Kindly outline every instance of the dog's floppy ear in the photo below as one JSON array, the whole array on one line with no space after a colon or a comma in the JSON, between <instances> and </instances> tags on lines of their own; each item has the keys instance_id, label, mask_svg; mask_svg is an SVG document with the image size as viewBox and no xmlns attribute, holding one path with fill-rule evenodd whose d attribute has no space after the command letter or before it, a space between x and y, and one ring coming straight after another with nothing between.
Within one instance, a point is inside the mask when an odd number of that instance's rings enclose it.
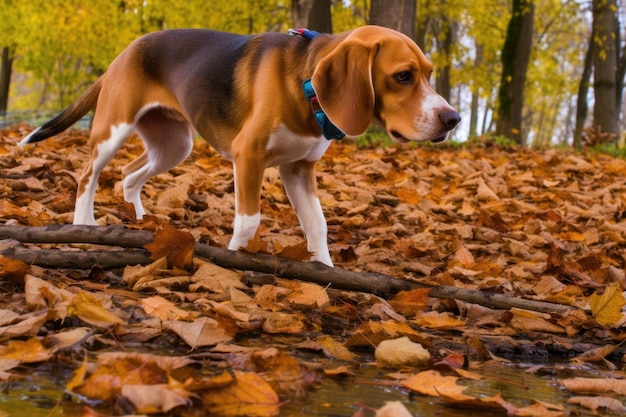
<instances>
[{"instance_id":1,"label":"dog's floppy ear","mask_svg":"<svg viewBox=\"0 0 626 417\"><path fill-rule=\"evenodd\" d=\"M349 136L358 136L365 132L371 121L374 111L374 92L371 73L373 60L376 52L374 48L352 43L346 42L341 44L321 61L316 67L312 77L312 85L316 92L320 106L332 123Z\"/></svg>"}]
</instances>

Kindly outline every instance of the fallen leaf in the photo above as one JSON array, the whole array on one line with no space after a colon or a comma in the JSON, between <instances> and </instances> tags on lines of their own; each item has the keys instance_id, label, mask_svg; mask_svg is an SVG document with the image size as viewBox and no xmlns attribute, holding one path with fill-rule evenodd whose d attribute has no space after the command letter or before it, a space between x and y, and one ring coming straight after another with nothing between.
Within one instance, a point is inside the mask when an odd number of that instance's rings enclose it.
<instances>
[{"instance_id":1,"label":"fallen leaf","mask_svg":"<svg viewBox=\"0 0 626 417\"><path fill-rule=\"evenodd\" d=\"M565 328L550 322L539 313L522 310L515 310L512 318L510 322L511 326L516 329L522 331L544 332L557 334L561 333L565 333Z\"/></svg>"},{"instance_id":2,"label":"fallen leaf","mask_svg":"<svg viewBox=\"0 0 626 417\"><path fill-rule=\"evenodd\" d=\"M400 336L417 336L420 334L415 330L406 322L399 322L392 320L381 321L369 320L361 325L348 339L345 344L347 347L360 346L368 346L375 347L384 340L396 338Z\"/></svg>"},{"instance_id":3,"label":"fallen leaf","mask_svg":"<svg viewBox=\"0 0 626 417\"><path fill-rule=\"evenodd\" d=\"M52 351L54 353L76 346L80 342L84 341L88 336L94 334L94 332L91 328L85 327L77 327L66 331L63 331L45 336L42 340L42 344Z\"/></svg>"},{"instance_id":4,"label":"fallen leaf","mask_svg":"<svg viewBox=\"0 0 626 417\"><path fill-rule=\"evenodd\" d=\"M300 316L296 314L281 312L272 312L263 314L265 321L263 322L262 329L269 333L278 333L297 334L302 332L306 329L306 324Z\"/></svg>"},{"instance_id":5,"label":"fallen leaf","mask_svg":"<svg viewBox=\"0 0 626 417\"><path fill-rule=\"evenodd\" d=\"M222 294L230 288L246 289L246 285L241 280L241 274L232 270L221 267L209 262L205 262L199 266L198 270L192 275L191 280L194 283L189 286L190 291L198 291L207 290L215 293Z\"/></svg>"},{"instance_id":6,"label":"fallen leaf","mask_svg":"<svg viewBox=\"0 0 626 417\"><path fill-rule=\"evenodd\" d=\"M53 354L51 350L43 346L40 339L36 337L33 337L24 341L18 340L10 340L6 346L0 346L0 359L9 360L13 359L18 360L22 363L30 363L43 362L51 358Z\"/></svg>"},{"instance_id":7,"label":"fallen leaf","mask_svg":"<svg viewBox=\"0 0 626 417\"><path fill-rule=\"evenodd\" d=\"M31 308L50 308L55 310L59 313L58 317L62 319L65 317L65 310L75 295L70 292L57 287L50 283L40 278L27 274L25 277L25 293L27 305Z\"/></svg>"},{"instance_id":8,"label":"fallen leaf","mask_svg":"<svg viewBox=\"0 0 626 417\"><path fill-rule=\"evenodd\" d=\"M190 322L177 320L167 321L163 322L163 327L174 332L193 349L204 346L212 346L218 343L230 341L232 337L227 335L225 331L216 320L206 317L200 317Z\"/></svg>"},{"instance_id":9,"label":"fallen leaf","mask_svg":"<svg viewBox=\"0 0 626 417\"><path fill-rule=\"evenodd\" d=\"M614 413L626 413L626 406L620 401L618 399L604 396L589 397L581 396L575 396L568 398L567 403L572 404L579 405L595 412L599 409L605 410Z\"/></svg>"},{"instance_id":10,"label":"fallen leaf","mask_svg":"<svg viewBox=\"0 0 626 417\"><path fill-rule=\"evenodd\" d=\"M448 399L454 398L459 400L466 399L474 399L462 393L467 389L467 386L462 386L457 384L458 378L453 376L442 376L439 372L432 370L428 370L420 372L401 382L402 386L410 390L425 395L437 397L443 395Z\"/></svg>"},{"instance_id":11,"label":"fallen leaf","mask_svg":"<svg viewBox=\"0 0 626 417\"><path fill-rule=\"evenodd\" d=\"M301 242L293 245L288 245L283 247L275 242L274 245L274 251L276 255L285 258L289 259L293 259L303 261L308 261L314 253L309 252L306 240Z\"/></svg>"},{"instance_id":12,"label":"fallen leaf","mask_svg":"<svg viewBox=\"0 0 626 417\"><path fill-rule=\"evenodd\" d=\"M430 360L430 353L418 343L411 342L408 337L402 337L397 339L383 341L375 348L375 358L381 366L389 367L413 366L417 367L426 365Z\"/></svg>"},{"instance_id":13,"label":"fallen leaf","mask_svg":"<svg viewBox=\"0 0 626 417\"><path fill-rule=\"evenodd\" d=\"M428 312L422 312L418 313L412 322L424 327L438 329L448 329L465 326L465 321L458 319L448 312L442 312L430 311Z\"/></svg>"},{"instance_id":14,"label":"fallen leaf","mask_svg":"<svg viewBox=\"0 0 626 417\"><path fill-rule=\"evenodd\" d=\"M169 380L168 375L174 369L183 368L194 361L184 357L171 357L138 353L128 353L112 352L100 354L96 363L90 367L86 361L78 368L66 386L68 390L93 400L107 401L118 398L126 385L151 385L174 384L175 390L178 390L179 386Z\"/></svg>"},{"instance_id":15,"label":"fallen leaf","mask_svg":"<svg viewBox=\"0 0 626 417\"><path fill-rule=\"evenodd\" d=\"M560 380L566 389L575 393L600 394L605 394L609 392L613 392L620 395L626 395L626 380L621 379L599 378L595 378L575 377L575 378Z\"/></svg>"},{"instance_id":16,"label":"fallen leaf","mask_svg":"<svg viewBox=\"0 0 626 417\"><path fill-rule=\"evenodd\" d=\"M195 247L195 240L192 234L179 230L169 224L165 224L160 226L154 234L154 240L148 244L144 245L145 249L150 250L152 259L155 260L166 257L169 266L174 266L182 270L191 270L193 267L193 258Z\"/></svg>"},{"instance_id":17,"label":"fallen leaf","mask_svg":"<svg viewBox=\"0 0 626 417\"><path fill-rule=\"evenodd\" d=\"M624 316L621 311L622 307L626 304L620 284L614 284L612 285L607 285L604 291L601 295L594 293L589 297L589 301L593 316L600 324L606 327L610 327L614 326L624 318Z\"/></svg>"},{"instance_id":18,"label":"fallen leaf","mask_svg":"<svg viewBox=\"0 0 626 417\"><path fill-rule=\"evenodd\" d=\"M318 336L314 340L310 340L299 343L296 347L303 349L316 350L322 350L326 356L333 359L352 362L355 358L354 354L347 349L344 344L329 336Z\"/></svg>"},{"instance_id":19,"label":"fallen leaf","mask_svg":"<svg viewBox=\"0 0 626 417\"><path fill-rule=\"evenodd\" d=\"M191 398L193 394L186 390L183 385L171 379L168 384L154 384L150 385L130 384L125 384L121 390L121 395L127 399L133 406L136 413L144 413L148 414L161 413L166 413L175 408L181 406L192 406Z\"/></svg>"},{"instance_id":20,"label":"fallen leaf","mask_svg":"<svg viewBox=\"0 0 626 417\"><path fill-rule=\"evenodd\" d=\"M325 288L317 284L280 279L277 281L280 286L290 290L285 299L294 307L300 307L319 308L329 304L329 298Z\"/></svg>"},{"instance_id":21,"label":"fallen leaf","mask_svg":"<svg viewBox=\"0 0 626 417\"><path fill-rule=\"evenodd\" d=\"M305 398L310 390L323 382L323 374L317 365L303 362L287 354L283 349L273 348L256 349L239 356L233 356L227 361L230 367L241 371L254 372L262 376L265 381L282 397L296 399Z\"/></svg>"},{"instance_id":22,"label":"fallen leaf","mask_svg":"<svg viewBox=\"0 0 626 417\"><path fill-rule=\"evenodd\" d=\"M390 304L398 313L408 317L415 315L419 311L426 309L429 304L429 299L428 294L431 288L425 288L421 289L417 289L409 291L402 291L395 295L389 302Z\"/></svg>"},{"instance_id":23,"label":"fallen leaf","mask_svg":"<svg viewBox=\"0 0 626 417\"><path fill-rule=\"evenodd\" d=\"M323 371L326 376L333 377L354 376L355 374L348 366L344 365L331 369L323 369Z\"/></svg>"},{"instance_id":24,"label":"fallen leaf","mask_svg":"<svg viewBox=\"0 0 626 417\"><path fill-rule=\"evenodd\" d=\"M444 391L439 392L439 396L447 402L456 406L473 410L476 412L505 413L508 415L516 415L519 410L511 403L503 399L500 393L490 397L473 397L465 395L459 395L453 392ZM523 414L530 416L539 417L541 414ZM561 416L564 414L559 414L557 415ZM547 417L553 417L551 416L544 416Z\"/></svg>"},{"instance_id":25,"label":"fallen leaf","mask_svg":"<svg viewBox=\"0 0 626 417\"><path fill-rule=\"evenodd\" d=\"M105 328L115 324L124 324L125 322L115 313L107 309L102 306L102 297L98 298L89 292L83 291L79 291L73 298L68 311L69 314L75 315L84 321L97 327Z\"/></svg>"},{"instance_id":26,"label":"fallen leaf","mask_svg":"<svg viewBox=\"0 0 626 417\"><path fill-rule=\"evenodd\" d=\"M48 319L48 309L43 309L20 315L18 315L12 312L4 312L7 310L0 310L0 316L4 316L8 319L11 318L8 325L0 327L0 339L9 339L13 337L30 336L36 335L44 324Z\"/></svg>"},{"instance_id":27,"label":"fallen leaf","mask_svg":"<svg viewBox=\"0 0 626 417\"><path fill-rule=\"evenodd\" d=\"M20 360L16 359L8 359L0 358L0 381L6 381L10 379L13 375L7 371L12 369L16 367L20 364Z\"/></svg>"},{"instance_id":28,"label":"fallen leaf","mask_svg":"<svg viewBox=\"0 0 626 417\"><path fill-rule=\"evenodd\" d=\"M277 395L268 383L255 373L245 373L237 371L233 371L235 379L233 383L225 387L208 391L202 398L203 410L211 415L216 415L228 417L242 416L257 417L262 417L278 415L279 411L279 399Z\"/></svg>"},{"instance_id":29,"label":"fallen leaf","mask_svg":"<svg viewBox=\"0 0 626 417\"><path fill-rule=\"evenodd\" d=\"M14 259L10 259L0 255L0 280L6 280L17 284L21 284L24 282L24 278L30 268L29 265L19 260Z\"/></svg>"},{"instance_id":30,"label":"fallen leaf","mask_svg":"<svg viewBox=\"0 0 626 417\"><path fill-rule=\"evenodd\" d=\"M139 300L146 314L157 317L163 321L188 320L193 318L192 314L177 307L171 302L160 296L154 296Z\"/></svg>"},{"instance_id":31,"label":"fallen leaf","mask_svg":"<svg viewBox=\"0 0 626 417\"><path fill-rule=\"evenodd\" d=\"M153 279L158 275L160 271L167 269L167 257L161 257L154 262L150 264L145 266L139 265L131 266L127 266L124 270L123 274L122 279L126 284L132 287L138 283L142 278L147 277Z\"/></svg>"},{"instance_id":32,"label":"fallen leaf","mask_svg":"<svg viewBox=\"0 0 626 417\"><path fill-rule=\"evenodd\" d=\"M398 401L392 401L384 403L386 404L376 411L375 417L411 417L412 415L402 403Z\"/></svg>"}]
</instances>

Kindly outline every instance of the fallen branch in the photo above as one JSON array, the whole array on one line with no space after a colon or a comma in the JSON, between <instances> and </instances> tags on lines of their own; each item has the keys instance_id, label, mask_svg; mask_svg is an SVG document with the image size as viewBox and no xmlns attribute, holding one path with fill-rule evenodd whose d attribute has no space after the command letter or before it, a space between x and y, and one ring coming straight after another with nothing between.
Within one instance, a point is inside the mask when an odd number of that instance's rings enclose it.
<instances>
[{"instance_id":1,"label":"fallen branch","mask_svg":"<svg viewBox=\"0 0 626 417\"><path fill-rule=\"evenodd\" d=\"M89 269L95 264L107 268L118 268L127 265L152 263L149 252L140 248L154 239L150 231L127 229L121 226L102 227L97 226L54 225L42 227L29 227L0 225L0 239L14 239L23 243L83 243L131 248L134 250L71 251L54 249L31 249L15 244L0 250L0 255L10 258L46 267ZM260 272L293 279L297 279L344 290L367 292L386 298L401 291L406 291L418 288L429 288L428 285L396 278L383 274L364 272L354 272L326 266L317 262L304 262L263 254L253 254L242 251L232 251L196 242L195 255L225 268ZM523 299L501 294L497 294L448 286L440 286L431 288L429 296L445 299L455 299L498 309L517 308L542 312L564 312L576 309L575 307L546 302Z\"/></svg>"},{"instance_id":2,"label":"fallen branch","mask_svg":"<svg viewBox=\"0 0 626 417\"><path fill-rule=\"evenodd\" d=\"M16 259L30 265L36 265L47 268L90 269L95 266L100 266L106 268L122 268L128 265L146 265L153 261L150 256L150 252L142 249L124 250L80 251L75 251L56 249L35 249L25 247L16 241L11 241L1 246L0 255L12 259Z\"/></svg>"}]
</instances>

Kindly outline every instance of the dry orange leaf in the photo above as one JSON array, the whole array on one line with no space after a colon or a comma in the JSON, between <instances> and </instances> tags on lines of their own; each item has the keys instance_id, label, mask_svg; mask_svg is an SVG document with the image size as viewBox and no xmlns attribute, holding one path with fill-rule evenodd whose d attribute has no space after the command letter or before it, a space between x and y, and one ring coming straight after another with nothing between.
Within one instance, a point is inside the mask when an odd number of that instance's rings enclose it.
<instances>
[{"instance_id":1,"label":"dry orange leaf","mask_svg":"<svg viewBox=\"0 0 626 417\"><path fill-rule=\"evenodd\" d=\"M118 204L118 209L119 215L123 223L137 223L137 217L135 208L134 204L126 201L123 201Z\"/></svg>"},{"instance_id":2,"label":"dry orange leaf","mask_svg":"<svg viewBox=\"0 0 626 417\"><path fill-rule=\"evenodd\" d=\"M285 258L298 260L303 261L308 261L314 253L309 252L307 246L307 241L302 241L298 243L293 245L289 245L284 247L276 242L274 244L275 254L281 257Z\"/></svg>"},{"instance_id":3,"label":"dry orange leaf","mask_svg":"<svg viewBox=\"0 0 626 417\"><path fill-rule=\"evenodd\" d=\"M405 187L394 190L394 194L403 202L411 206L416 205L422 200L422 198L415 189L411 188L403 188Z\"/></svg>"},{"instance_id":4,"label":"dry orange leaf","mask_svg":"<svg viewBox=\"0 0 626 417\"><path fill-rule=\"evenodd\" d=\"M626 406L620 401L618 399L605 396L595 396L593 397L580 396L570 397L567 401L568 404L575 404L589 409L593 411L595 416L598 409L603 409L615 413L626 413Z\"/></svg>"},{"instance_id":5,"label":"dry orange leaf","mask_svg":"<svg viewBox=\"0 0 626 417\"><path fill-rule=\"evenodd\" d=\"M465 399L471 399L473 398L462 393L468 388L466 386L456 385L459 378L452 376L442 376L438 371L432 370L427 370L414 375L401 383L406 388L424 395L435 396L435 397L444 395L448 398L452 398L460 400Z\"/></svg>"},{"instance_id":6,"label":"dry orange leaf","mask_svg":"<svg viewBox=\"0 0 626 417\"><path fill-rule=\"evenodd\" d=\"M192 406L191 398L193 394L185 389L182 384L174 380L170 380L168 384L127 384L122 387L121 391L121 395L127 398L130 403L134 406L136 413L144 413L148 414L157 413L165 413L179 406Z\"/></svg>"},{"instance_id":7,"label":"dry orange leaf","mask_svg":"<svg viewBox=\"0 0 626 417\"><path fill-rule=\"evenodd\" d=\"M408 366L425 366L430 360L430 354L427 350L423 348L421 344L410 341L408 337L402 337L397 339L383 341L375 348L375 358L381 366L395 367Z\"/></svg>"},{"instance_id":8,"label":"dry orange leaf","mask_svg":"<svg viewBox=\"0 0 626 417\"><path fill-rule=\"evenodd\" d=\"M558 334L561 333L565 333L565 329L561 326L551 323L543 317L543 314L524 310L515 310L513 317L510 322L513 328L525 331L538 331Z\"/></svg>"},{"instance_id":9,"label":"dry orange leaf","mask_svg":"<svg viewBox=\"0 0 626 417\"><path fill-rule=\"evenodd\" d=\"M446 329L450 328L461 327L465 325L465 321L458 319L448 312L442 312L431 311L423 313L423 312L418 313L416 318L411 321L421 326L429 328Z\"/></svg>"},{"instance_id":10,"label":"dry orange leaf","mask_svg":"<svg viewBox=\"0 0 626 417\"><path fill-rule=\"evenodd\" d=\"M222 342L227 342L232 339L220 325L216 320L206 317L200 317L190 322L177 320L167 321L163 322L163 327L174 332L193 349L203 346L212 346Z\"/></svg>"},{"instance_id":11,"label":"dry orange leaf","mask_svg":"<svg viewBox=\"0 0 626 417\"><path fill-rule=\"evenodd\" d=\"M239 248L245 250L246 252L253 253L269 253L267 242L261 240L260 227L256 232L254 236L247 244L245 248Z\"/></svg>"},{"instance_id":12,"label":"dry orange leaf","mask_svg":"<svg viewBox=\"0 0 626 417\"><path fill-rule=\"evenodd\" d=\"M66 386L67 389L90 399L106 401L117 398L125 385L157 385L170 383L168 376L168 371L184 367L193 361L185 357L171 357L137 353L123 353L113 352L99 355L97 363L90 368L85 360L82 366L75 371L73 376Z\"/></svg>"},{"instance_id":13,"label":"dry orange leaf","mask_svg":"<svg viewBox=\"0 0 626 417\"><path fill-rule=\"evenodd\" d=\"M604 361L607 356L608 356L618 349L619 345L617 344L607 344L607 345L600 347L588 350L583 353L572 358L573 361L582 361L586 362L599 361Z\"/></svg>"},{"instance_id":14,"label":"dry orange leaf","mask_svg":"<svg viewBox=\"0 0 626 417\"><path fill-rule=\"evenodd\" d=\"M0 346L0 359L15 359L20 361L20 363L32 363L45 361L51 358L53 354L51 350L43 346L40 339L36 337L33 337L25 341L17 340L12 340L5 346Z\"/></svg>"},{"instance_id":15,"label":"dry orange leaf","mask_svg":"<svg viewBox=\"0 0 626 417\"><path fill-rule=\"evenodd\" d=\"M225 292L229 287L231 288L246 289L247 287L241 280L241 274L235 271L221 267L210 262L206 262L201 264L197 271L193 275L190 280L194 283L189 285L190 291L199 291L206 290L220 294Z\"/></svg>"},{"instance_id":16,"label":"dry orange leaf","mask_svg":"<svg viewBox=\"0 0 626 417\"><path fill-rule=\"evenodd\" d=\"M143 247L151 252L151 259L156 260L166 255L169 267L174 266L183 270L189 270L193 268L193 258L195 247L195 239L191 233L178 230L173 225L165 224L160 226L154 234L154 240Z\"/></svg>"},{"instance_id":17,"label":"dry orange leaf","mask_svg":"<svg viewBox=\"0 0 626 417\"><path fill-rule=\"evenodd\" d=\"M57 287L50 283L42 279L29 274L25 275L25 293L27 305L31 308L53 308L58 311L64 309L74 296L71 292ZM60 318L64 318L64 314L58 317Z\"/></svg>"},{"instance_id":18,"label":"dry orange leaf","mask_svg":"<svg viewBox=\"0 0 626 417\"><path fill-rule=\"evenodd\" d=\"M621 395L626 395L626 380L621 379L601 378L593 378L578 377L574 378L561 380L561 383L570 391L577 393L597 394L602 395L611 392Z\"/></svg>"},{"instance_id":19,"label":"dry orange leaf","mask_svg":"<svg viewBox=\"0 0 626 417\"><path fill-rule=\"evenodd\" d=\"M171 301L159 296L153 296L141 300L140 303L147 314L157 317L163 321L172 320L187 320L193 318L192 314L177 307Z\"/></svg>"},{"instance_id":20,"label":"dry orange leaf","mask_svg":"<svg viewBox=\"0 0 626 417\"><path fill-rule=\"evenodd\" d=\"M225 387L209 391L203 396L203 409L210 415L217 415L227 417L245 416L252 417L262 417L278 415L280 402L278 396L268 383L255 373L246 373L234 370L235 382Z\"/></svg>"},{"instance_id":21,"label":"dry orange leaf","mask_svg":"<svg viewBox=\"0 0 626 417\"><path fill-rule=\"evenodd\" d=\"M464 406L462 407L478 411L503 413L507 413L509 415L520 415L550 417L562 416L562 413L552 416L541 414L517 414L518 410L515 406L502 398L500 394L490 397L474 397L463 395L455 395L448 392L441 392L440 395L444 400L457 406Z\"/></svg>"},{"instance_id":22,"label":"dry orange leaf","mask_svg":"<svg viewBox=\"0 0 626 417\"><path fill-rule=\"evenodd\" d=\"M314 340L308 340L300 343L296 346L302 349L321 350L327 357L338 360L349 361L353 361L355 357L354 354L347 349L344 344L332 338L331 336L319 336Z\"/></svg>"},{"instance_id":23,"label":"dry orange leaf","mask_svg":"<svg viewBox=\"0 0 626 417\"><path fill-rule=\"evenodd\" d=\"M13 359L4 359L0 358L0 381L7 381L14 376L9 372L5 372L19 366L21 360Z\"/></svg>"},{"instance_id":24,"label":"dry orange leaf","mask_svg":"<svg viewBox=\"0 0 626 417\"><path fill-rule=\"evenodd\" d=\"M428 294L431 288L423 288L407 291L401 291L394 296L389 302L392 307L399 313L405 316L412 316L418 311L424 310L429 304L429 299Z\"/></svg>"},{"instance_id":25,"label":"dry orange leaf","mask_svg":"<svg viewBox=\"0 0 626 417\"><path fill-rule=\"evenodd\" d=\"M374 347L384 340L395 338L399 336L417 336L418 332L411 327L407 322L398 322L393 320L379 321L371 320L362 324L348 339L345 344L347 346L370 346Z\"/></svg>"},{"instance_id":26,"label":"dry orange leaf","mask_svg":"<svg viewBox=\"0 0 626 417\"><path fill-rule=\"evenodd\" d=\"M626 304L620 284L613 284L607 286L601 296L596 293L590 295L589 300L593 316L600 324L606 327L611 327L617 325L624 317L621 311L622 307Z\"/></svg>"},{"instance_id":27,"label":"dry orange leaf","mask_svg":"<svg viewBox=\"0 0 626 417\"><path fill-rule=\"evenodd\" d=\"M7 325L3 326L0 326L0 338L5 339L31 335L35 335L40 331L41 327L48 319L48 310L37 310L29 313L18 315L8 310L0 310L0 316L5 316Z\"/></svg>"},{"instance_id":28,"label":"dry orange leaf","mask_svg":"<svg viewBox=\"0 0 626 417\"><path fill-rule=\"evenodd\" d=\"M296 314L281 312L270 312L263 315L265 319L262 326L263 330L269 333L280 333L295 334L303 332L306 328L306 325L302 317Z\"/></svg>"},{"instance_id":29,"label":"dry orange leaf","mask_svg":"<svg viewBox=\"0 0 626 417\"><path fill-rule=\"evenodd\" d=\"M30 268L29 265L19 260L14 259L10 259L0 255L0 280L6 280L14 283L21 284L24 282L24 277Z\"/></svg>"},{"instance_id":30,"label":"dry orange leaf","mask_svg":"<svg viewBox=\"0 0 626 417\"><path fill-rule=\"evenodd\" d=\"M70 305L68 308L68 313L77 316L82 320L97 327L106 328L113 324L124 324L125 322L115 313L107 309L102 306L102 297L98 298L89 292L81 291L74 296Z\"/></svg>"},{"instance_id":31,"label":"dry orange leaf","mask_svg":"<svg viewBox=\"0 0 626 417\"><path fill-rule=\"evenodd\" d=\"M323 371L326 376L333 377L354 376L355 374L347 365L343 365L332 369L323 369Z\"/></svg>"},{"instance_id":32,"label":"dry orange leaf","mask_svg":"<svg viewBox=\"0 0 626 417\"><path fill-rule=\"evenodd\" d=\"M557 235L556 236L557 238L573 242L584 242L585 240L585 235L581 233L575 232L570 232L564 232Z\"/></svg>"},{"instance_id":33,"label":"dry orange leaf","mask_svg":"<svg viewBox=\"0 0 626 417\"><path fill-rule=\"evenodd\" d=\"M411 417L412 415L403 404L399 401L389 401L385 405L376 411L375 417Z\"/></svg>"},{"instance_id":34,"label":"dry orange leaf","mask_svg":"<svg viewBox=\"0 0 626 417\"><path fill-rule=\"evenodd\" d=\"M330 300L326 288L316 284L282 279L277 280L281 287L287 288L290 290L286 298L287 301L293 306L319 308L329 304Z\"/></svg>"},{"instance_id":35,"label":"dry orange leaf","mask_svg":"<svg viewBox=\"0 0 626 417\"><path fill-rule=\"evenodd\" d=\"M151 263L151 264L144 266L140 265L128 266L124 269L122 280L128 285L134 288L135 285L140 285L147 280L152 280L163 270L167 269L167 257L162 257Z\"/></svg>"}]
</instances>

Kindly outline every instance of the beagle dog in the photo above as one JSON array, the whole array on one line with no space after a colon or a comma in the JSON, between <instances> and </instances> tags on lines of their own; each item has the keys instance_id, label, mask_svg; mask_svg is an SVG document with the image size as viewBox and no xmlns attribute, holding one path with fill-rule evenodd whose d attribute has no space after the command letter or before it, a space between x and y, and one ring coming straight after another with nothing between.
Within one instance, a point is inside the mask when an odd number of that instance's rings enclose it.
<instances>
[{"instance_id":1,"label":"beagle dog","mask_svg":"<svg viewBox=\"0 0 626 417\"><path fill-rule=\"evenodd\" d=\"M195 131L212 145L219 153L234 163L235 208L234 231L228 248L235 250L245 247L254 236L260 223L260 194L265 167L277 166L288 197L296 212L314 260L333 266L327 243L327 226L317 193L315 166L333 139L363 134L372 122L382 125L394 141L401 143L445 140L461 117L428 83L433 66L410 38L393 30L376 26L366 26L335 35L323 34L302 29L292 30L290 34L268 33L246 36L201 29L166 30L145 35L132 42L111 64L107 71L64 111L25 137L20 144L35 143L62 132L95 107L90 140L90 160L79 178L73 224L95 224L94 201L99 175L132 132L136 131L145 145L145 152L124 168L124 200L133 203L139 220L145 213L140 196L143 185L153 176L171 169L186 159L192 150Z\"/></svg>"}]
</instances>

